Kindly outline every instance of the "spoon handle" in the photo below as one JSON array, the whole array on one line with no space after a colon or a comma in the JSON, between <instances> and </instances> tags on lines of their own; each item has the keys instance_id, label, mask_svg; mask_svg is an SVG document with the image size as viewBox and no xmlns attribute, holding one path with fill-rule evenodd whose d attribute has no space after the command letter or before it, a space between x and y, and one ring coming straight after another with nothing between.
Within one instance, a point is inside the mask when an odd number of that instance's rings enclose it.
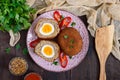
<instances>
[{"instance_id":1,"label":"spoon handle","mask_svg":"<svg viewBox=\"0 0 120 80\"><path fill-rule=\"evenodd\" d=\"M99 80L106 80L106 76L105 67L105 62L100 62L100 73Z\"/></svg>"}]
</instances>

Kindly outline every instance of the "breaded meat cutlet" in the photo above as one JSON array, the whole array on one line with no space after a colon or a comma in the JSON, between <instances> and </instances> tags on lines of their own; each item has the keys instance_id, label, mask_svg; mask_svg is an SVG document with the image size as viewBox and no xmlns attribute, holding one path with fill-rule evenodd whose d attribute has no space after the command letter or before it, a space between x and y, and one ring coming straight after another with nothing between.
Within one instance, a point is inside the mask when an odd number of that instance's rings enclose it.
<instances>
[{"instance_id":1,"label":"breaded meat cutlet","mask_svg":"<svg viewBox=\"0 0 120 80\"><path fill-rule=\"evenodd\" d=\"M83 43L82 40L80 33L74 28L70 27L68 27L62 30L61 31L59 35L58 36L58 42L60 46L60 47L65 54L69 56L72 56L77 54L81 51Z\"/></svg>"}]
</instances>

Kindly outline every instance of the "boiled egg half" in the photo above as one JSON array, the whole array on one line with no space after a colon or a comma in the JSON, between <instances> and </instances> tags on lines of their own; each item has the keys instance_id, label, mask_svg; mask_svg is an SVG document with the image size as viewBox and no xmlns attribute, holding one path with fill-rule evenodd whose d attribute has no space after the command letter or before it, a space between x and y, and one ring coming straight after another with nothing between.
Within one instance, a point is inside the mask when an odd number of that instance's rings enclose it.
<instances>
[{"instance_id":1,"label":"boiled egg half","mask_svg":"<svg viewBox=\"0 0 120 80\"><path fill-rule=\"evenodd\" d=\"M43 23L42 27L40 27L39 32L43 35L48 36L46 35L51 35L54 31L54 26L50 23Z\"/></svg>"},{"instance_id":2,"label":"boiled egg half","mask_svg":"<svg viewBox=\"0 0 120 80\"><path fill-rule=\"evenodd\" d=\"M52 62L56 59L58 58L60 51L60 49L57 43L52 41L45 40L41 40L35 47L35 53L41 57L42 58L46 60L47 61Z\"/></svg>"},{"instance_id":3,"label":"boiled egg half","mask_svg":"<svg viewBox=\"0 0 120 80\"><path fill-rule=\"evenodd\" d=\"M60 30L58 22L56 20L47 18L43 18L39 20L36 25L34 29L35 32L38 37L42 39L53 39L54 38L59 34Z\"/></svg>"},{"instance_id":4,"label":"boiled egg half","mask_svg":"<svg viewBox=\"0 0 120 80\"><path fill-rule=\"evenodd\" d=\"M42 55L48 58L52 58L55 54L54 49L52 45L44 45L41 50Z\"/></svg>"}]
</instances>

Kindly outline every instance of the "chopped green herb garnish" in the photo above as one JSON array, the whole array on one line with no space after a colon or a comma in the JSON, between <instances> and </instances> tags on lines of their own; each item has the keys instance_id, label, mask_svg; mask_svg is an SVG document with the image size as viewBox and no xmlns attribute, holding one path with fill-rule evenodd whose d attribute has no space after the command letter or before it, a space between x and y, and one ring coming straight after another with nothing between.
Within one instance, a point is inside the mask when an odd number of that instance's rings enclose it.
<instances>
[{"instance_id":1,"label":"chopped green herb garnish","mask_svg":"<svg viewBox=\"0 0 120 80\"><path fill-rule=\"evenodd\" d=\"M5 50L7 54L10 53L10 48L6 48Z\"/></svg>"},{"instance_id":2,"label":"chopped green herb garnish","mask_svg":"<svg viewBox=\"0 0 120 80\"><path fill-rule=\"evenodd\" d=\"M74 39L71 39L70 42L72 45L74 43Z\"/></svg>"},{"instance_id":3,"label":"chopped green herb garnish","mask_svg":"<svg viewBox=\"0 0 120 80\"><path fill-rule=\"evenodd\" d=\"M23 54L26 55L28 54L28 52L27 48L24 48L23 50Z\"/></svg>"},{"instance_id":4,"label":"chopped green herb garnish","mask_svg":"<svg viewBox=\"0 0 120 80\"><path fill-rule=\"evenodd\" d=\"M58 62L56 61L53 62L54 65L58 65Z\"/></svg>"},{"instance_id":5,"label":"chopped green herb garnish","mask_svg":"<svg viewBox=\"0 0 120 80\"><path fill-rule=\"evenodd\" d=\"M64 35L64 38L67 39L68 37L68 35Z\"/></svg>"},{"instance_id":6,"label":"chopped green herb garnish","mask_svg":"<svg viewBox=\"0 0 120 80\"><path fill-rule=\"evenodd\" d=\"M62 14L61 17L62 15L61 20L65 18L64 17Z\"/></svg>"},{"instance_id":7,"label":"chopped green herb garnish","mask_svg":"<svg viewBox=\"0 0 120 80\"><path fill-rule=\"evenodd\" d=\"M70 46L70 48L73 48L73 46Z\"/></svg>"},{"instance_id":8,"label":"chopped green herb garnish","mask_svg":"<svg viewBox=\"0 0 120 80\"><path fill-rule=\"evenodd\" d=\"M17 50L20 49L21 45L20 47L20 44L18 44L15 46Z\"/></svg>"},{"instance_id":9,"label":"chopped green herb garnish","mask_svg":"<svg viewBox=\"0 0 120 80\"><path fill-rule=\"evenodd\" d=\"M69 56L70 59L72 59L72 56Z\"/></svg>"},{"instance_id":10,"label":"chopped green herb garnish","mask_svg":"<svg viewBox=\"0 0 120 80\"><path fill-rule=\"evenodd\" d=\"M77 24L74 22L72 22L71 25L73 27Z\"/></svg>"},{"instance_id":11,"label":"chopped green herb garnish","mask_svg":"<svg viewBox=\"0 0 120 80\"><path fill-rule=\"evenodd\" d=\"M62 14L61 16L61 18L59 22L59 23L65 18Z\"/></svg>"}]
</instances>

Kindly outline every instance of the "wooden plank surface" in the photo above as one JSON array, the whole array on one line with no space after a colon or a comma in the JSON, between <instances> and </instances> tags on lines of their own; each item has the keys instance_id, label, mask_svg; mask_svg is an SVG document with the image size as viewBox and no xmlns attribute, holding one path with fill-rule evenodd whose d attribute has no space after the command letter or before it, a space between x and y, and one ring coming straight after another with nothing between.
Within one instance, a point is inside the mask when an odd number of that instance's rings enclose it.
<instances>
[{"instance_id":1,"label":"wooden plank surface","mask_svg":"<svg viewBox=\"0 0 120 80\"><path fill-rule=\"evenodd\" d=\"M85 58L78 66L71 70L64 72L59 73L51 72L45 70L40 67L35 63L34 62L29 55L30 54L23 54L23 49L26 48L26 37L27 31L21 31L21 38L19 42L19 43L21 46L21 48L17 50L15 47L11 47L9 45L9 38L10 38L8 33L6 32L1 32L0 30L0 76L1 76L0 80L23 80L26 74L30 72L36 72L40 74L42 76L43 80L98 80L99 76L99 63L95 48L94 39L92 36L88 36L90 37L90 43L88 52ZM19 56L25 58L27 60L29 67L28 71L25 74L25 75L19 76L15 76L10 73L8 67L9 62L14 56ZM120 80L120 61L118 61L111 53L108 59L107 58L106 68L107 76L107 80ZM11 49L10 53L7 54L5 51L6 48L10 47ZM86 18L84 17L86 16L82 17L81 18L87 26Z\"/></svg>"}]
</instances>

